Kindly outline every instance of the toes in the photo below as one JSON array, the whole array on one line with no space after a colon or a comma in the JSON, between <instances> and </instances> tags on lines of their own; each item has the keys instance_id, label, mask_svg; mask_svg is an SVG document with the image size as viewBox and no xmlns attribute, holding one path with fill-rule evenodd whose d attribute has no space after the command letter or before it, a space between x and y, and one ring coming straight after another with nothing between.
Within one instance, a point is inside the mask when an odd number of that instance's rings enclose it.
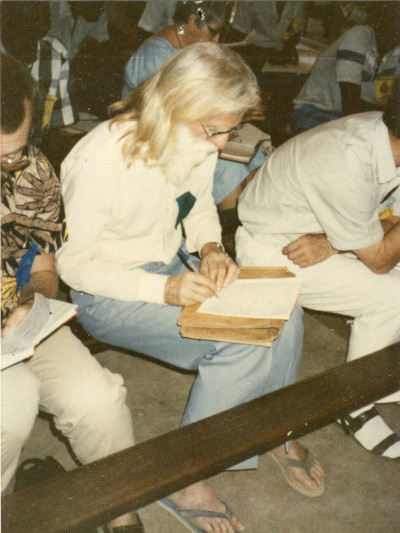
<instances>
[{"instance_id":1,"label":"toes","mask_svg":"<svg viewBox=\"0 0 400 533\"><path fill-rule=\"evenodd\" d=\"M238 519L234 515L230 520L220 518L205 518L193 520L197 527L204 529L208 533L233 533L237 532L244 531L244 527Z\"/></svg>"},{"instance_id":2,"label":"toes","mask_svg":"<svg viewBox=\"0 0 400 533\"><path fill-rule=\"evenodd\" d=\"M225 520L216 518L201 527L208 533L234 533L234 529L233 528L227 520Z\"/></svg>"}]
</instances>

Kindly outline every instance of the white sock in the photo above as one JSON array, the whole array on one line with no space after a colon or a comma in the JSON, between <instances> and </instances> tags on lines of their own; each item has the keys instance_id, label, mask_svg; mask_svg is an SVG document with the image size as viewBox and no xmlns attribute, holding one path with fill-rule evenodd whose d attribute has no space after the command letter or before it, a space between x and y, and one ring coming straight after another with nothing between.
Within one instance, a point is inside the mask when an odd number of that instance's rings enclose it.
<instances>
[{"instance_id":1,"label":"white sock","mask_svg":"<svg viewBox=\"0 0 400 533\"><path fill-rule=\"evenodd\" d=\"M368 450L372 450L377 445L389 436L394 433L379 415L372 418L364 424L362 428L355 432L354 436L361 445ZM381 454L385 457L394 458L400 457L400 440L393 444ZM353 418L370 409L372 405L368 406L353 412L349 415Z\"/></svg>"}]
</instances>

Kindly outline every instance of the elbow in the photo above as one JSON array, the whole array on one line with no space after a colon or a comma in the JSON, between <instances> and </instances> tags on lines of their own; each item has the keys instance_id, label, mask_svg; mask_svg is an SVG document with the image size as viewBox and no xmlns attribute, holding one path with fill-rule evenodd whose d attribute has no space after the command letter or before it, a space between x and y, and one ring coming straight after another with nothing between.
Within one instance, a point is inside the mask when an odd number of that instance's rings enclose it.
<instances>
[{"instance_id":1,"label":"elbow","mask_svg":"<svg viewBox=\"0 0 400 533\"><path fill-rule=\"evenodd\" d=\"M385 263L373 263L375 264L370 264L366 265L372 272L376 274L381 275L388 273L392 268L393 267L389 264Z\"/></svg>"}]
</instances>

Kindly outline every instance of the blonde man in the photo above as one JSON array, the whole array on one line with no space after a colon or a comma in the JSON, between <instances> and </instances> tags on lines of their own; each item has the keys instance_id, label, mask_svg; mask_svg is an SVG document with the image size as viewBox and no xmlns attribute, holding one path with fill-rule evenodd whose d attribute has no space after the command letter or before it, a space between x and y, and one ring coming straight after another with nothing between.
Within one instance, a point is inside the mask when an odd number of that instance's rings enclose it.
<instances>
[{"instance_id":1,"label":"blonde man","mask_svg":"<svg viewBox=\"0 0 400 533\"><path fill-rule=\"evenodd\" d=\"M297 308L272 348L187 339L181 337L176 323L182 306L203 301L234 281L238 274L238 267L224 252L220 243L220 226L211 193L217 150L225 146L231 131L239 125L244 116L259 105L258 87L252 71L237 54L214 43L199 43L183 50L167 60L158 72L126 100L113 106L114 120L100 126L78 144L62 164L62 180L69 230L69 240L56 255L62 278L72 287L72 298L79 306L81 324L94 336L106 342L137 351L179 367L197 372L182 423L186 425L291 383L295 380L301 354L302 334L301 313ZM227 506L218 499L206 482L202 481L173 494L160 502L192 531L226 533L243 530L243 526ZM323 472L317 460L311 460L311 470L289 466L290 481L314 496L323 491ZM199 267L199 272L188 271L177 255L180 246L200 254L201 260L192 257ZM306 462L308 452L294 441L287 457L283 446L276 449L277 456ZM250 459L244 467L254 467L257 459ZM186 243L182 238L182 225L186 236Z\"/></svg>"}]
</instances>

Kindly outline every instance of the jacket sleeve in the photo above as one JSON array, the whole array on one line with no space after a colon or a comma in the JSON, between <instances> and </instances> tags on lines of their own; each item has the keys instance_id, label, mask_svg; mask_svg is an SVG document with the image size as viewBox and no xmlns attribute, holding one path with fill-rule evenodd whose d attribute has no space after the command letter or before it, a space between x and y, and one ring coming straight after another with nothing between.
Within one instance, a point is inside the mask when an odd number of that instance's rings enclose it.
<instances>
[{"instance_id":1,"label":"jacket sleeve","mask_svg":"<svg viewBox=\"0 0 400 533\"><path fill-rule=\"evenodd\" d=\"M75 290L123 301L142 301L160 304L164 303L164 289L167 276L148 273L138 268L131 268L118 261L101 254L101 243L108 230L109 218L114 194L120 194L115 183L116 177L112 171L112 161L106 170L94 154L70 155L62 166L61 173L63 192L68 228L68 240L56 254L57 269L62 279Z\"/></svg>"},{"instance_id":2,"label":"jacket sleeve","mask_svg":"<svg viewBox=\"0 0 400 533\"><path fill-rule=\"evenodd\" d=\"M221 242L221 229L215 204L212 195L212 191L214 172L217 158L217 154L212 154L198 168L194 179L196 182L196 202L192 210L183 222L186 235L186 246L189 252L200 251L206 242Z\"/></svg>"}]
</instances>

